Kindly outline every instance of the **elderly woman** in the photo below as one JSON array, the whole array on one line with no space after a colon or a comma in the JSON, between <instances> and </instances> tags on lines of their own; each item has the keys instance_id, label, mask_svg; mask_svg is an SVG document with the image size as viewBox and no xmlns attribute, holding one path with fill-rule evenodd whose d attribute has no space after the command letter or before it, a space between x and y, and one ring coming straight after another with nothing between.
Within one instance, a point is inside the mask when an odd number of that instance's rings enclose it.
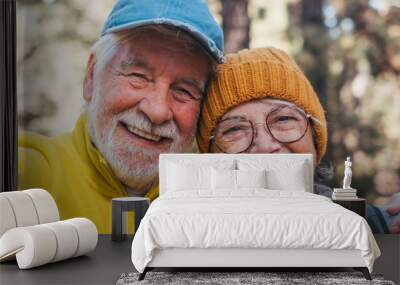
<instances>
[{"instance_id":1,"label":"elderly woman","mask_svg":"<svg viewBox=\"0 0 400 285\"><path fill-rule=\"evenodd\" d=\"M315 193L331 197L332 189L322 184L323 180L329 180L333 175L332 167L321 167L321 160L326 151L327 141L327 127L324 111L317 96L308 80L293 60L283 51L273 48L259 48L250 50L245 50L226 56L225 63L219 66L216 78L212 81L202 109L197 136L198 144L201 152L242 153L313 153L316 167ZM367 219L374 232L389 232L390 214L382 209L367 205ZM391 231L397 231L396 224Z\"/></svg>"}]
</instances>

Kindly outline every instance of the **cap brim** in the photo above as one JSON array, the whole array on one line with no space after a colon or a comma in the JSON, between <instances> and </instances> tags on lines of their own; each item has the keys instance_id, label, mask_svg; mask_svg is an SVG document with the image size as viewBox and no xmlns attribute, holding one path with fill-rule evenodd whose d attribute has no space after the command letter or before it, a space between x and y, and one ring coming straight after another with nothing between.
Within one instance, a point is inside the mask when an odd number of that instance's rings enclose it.
<instances>
[{"instance_id":1,"label":"cap brim","mask_svg":"<svg viewBox=\"0 0 400 285\"><path fill-rule=\"evenodd\" d=\"M205 36L204 34L194 27L186 23L175 20L162 18L157 18L153 19L145 20L138 21L131 23L126 24L112 27L103 31L102 34L103 35L110 33L122 31L143 26L152 25L167 25L175 27L183 30L187 32L195 38L214 59L219 63L223 63L224 59L223 52L219 49L217 47L214 41Z\"/></svg>"}]
</instances>

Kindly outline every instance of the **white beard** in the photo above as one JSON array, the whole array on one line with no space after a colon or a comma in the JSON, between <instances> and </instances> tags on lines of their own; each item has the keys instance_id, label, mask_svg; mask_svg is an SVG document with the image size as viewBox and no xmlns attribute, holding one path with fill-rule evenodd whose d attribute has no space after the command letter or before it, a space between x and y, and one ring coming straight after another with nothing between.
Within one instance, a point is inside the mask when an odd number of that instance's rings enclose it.
<instances>
[{"instance_id":1,"label":"white beard","mask_svg":"<svg viewBox=\"0 0 400 285\"><path fill-rule=\"evenodd\" d=\"M162 136L171 138L172 142L167 150L163 148L162 152L169 153L177 153L189 151L193 143L195 135L195 127L189 135L183 137L180 134L179 129L174 121L167 122L162 125L153 125L146 116L138 111L134 108L123 112L113 116L110 122L102 123L105 111L101 105L99 99L101 95L95 86L93 92L92 100L88 105L87 109L88 117L88 128L90 139L105 158L111 168L118 179L125 185L137 192L144 193L154 186L158 183L158 161L160 152L148 150L136 145L131 142L127 142L117 137L116 133L118 122L124 121L140 129Z\"/></svg>"}]
</instances>

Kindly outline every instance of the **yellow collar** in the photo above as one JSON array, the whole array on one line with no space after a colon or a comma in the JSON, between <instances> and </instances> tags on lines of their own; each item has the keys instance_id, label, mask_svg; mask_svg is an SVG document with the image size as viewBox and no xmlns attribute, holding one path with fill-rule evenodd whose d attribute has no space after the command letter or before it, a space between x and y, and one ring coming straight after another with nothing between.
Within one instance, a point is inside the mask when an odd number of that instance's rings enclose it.
<instances>
[{"instance_id":1,"label":"yellow collar","mask_svg":"<svg viewBox=\"0 0 400 285\"><path fill-rule=\"evenodd\" d=\"M102 155L95 147L90 140L88 132L87 123L87 116L84 112L79 118L76 124L75 128L73 132L73 141L78 152L82 157L85 160L92 164L99 173L99 177L102 177L106 183L110 186L108 189L104 189L101 187L96 187L103 195L111 198L121 196L128 196L122 184L115 176L113 172L106 161Z\"/></svg>"},{"instance_id":2,"label":"yellow collar","mask_svg":"<svg viewBox=\"0 0 400 285\"><path fill-rule=\"evenodd\" d=\"M78 152L82 157L85 160L92 164L99 173L99 177L102 177L107 184L109 185L108 189L104 189L101 187L96 187L103 195L110 198L119 197L123 197L128 196L124 186L118 179L114 174L112 170L103 156L99 151L93 144L90 139L88 131L87 122L87 114L83 113L79 118L76 124L75 128L73 132L73 141ZM158 185L150 190L146 196L152 200L158 197Z\"/></svg>"}]
</instances>

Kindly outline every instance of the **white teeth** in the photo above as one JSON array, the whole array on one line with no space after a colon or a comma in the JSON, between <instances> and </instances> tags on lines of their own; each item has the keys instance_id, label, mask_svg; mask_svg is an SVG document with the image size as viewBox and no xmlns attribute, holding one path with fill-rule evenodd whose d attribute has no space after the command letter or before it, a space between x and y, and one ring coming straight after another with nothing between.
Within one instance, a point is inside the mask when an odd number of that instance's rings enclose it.
<instances>
[{"instance_id":1,"label":"white teeth","mask_svg":"<svg viewBox=\"0 0 400 285\"><path fill-rule=\"evenodd\" d=\"M156 135L151 134L144 132L141 130L135 127L129 126L127 126L127 129L132 133L136 135L144 138L150 140L157 142L159 142L161 139L161 137Z\"/></svg>"}]
</instances>

